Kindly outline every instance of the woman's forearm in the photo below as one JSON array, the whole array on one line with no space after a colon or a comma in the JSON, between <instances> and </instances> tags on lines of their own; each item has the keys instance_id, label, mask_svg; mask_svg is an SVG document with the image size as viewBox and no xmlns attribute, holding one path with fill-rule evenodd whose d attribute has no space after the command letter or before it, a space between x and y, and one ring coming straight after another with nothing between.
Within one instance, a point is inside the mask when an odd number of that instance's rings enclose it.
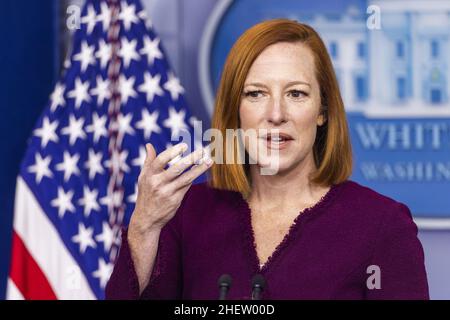
<instances>
[{"instance_id":1,"label":"woman's forearm","mask_svg":"<svg viewBox=\"0 0 450 320\"><path fill-rule=\"evenodd\" d=\"M141 294L148 284L152 273L157 253L161 229L157 227L151 229L144 233L138 231L131 227L128 232L128 241L131 255L135 269L139 284L139 293Z\"/></svg>"}]
</instances>

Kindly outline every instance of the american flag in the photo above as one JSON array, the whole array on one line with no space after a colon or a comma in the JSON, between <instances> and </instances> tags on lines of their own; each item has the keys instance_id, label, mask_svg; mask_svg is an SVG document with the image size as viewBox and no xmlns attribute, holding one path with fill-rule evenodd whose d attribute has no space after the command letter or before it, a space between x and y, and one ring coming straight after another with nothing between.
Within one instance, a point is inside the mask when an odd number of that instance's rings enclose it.
<instances>
[{"instance_id":1,"label":"american flag","mask_svg":"<svg viewBox=\"0 0 450 320\"><path fill-rule=\"evenodd\" d=\"M138 175L145 159L145 143L151 142L158 153L177 141L170 138L184 130L193 133L193 127L199 123L189 113L183 96L184 90L168 63L158 37L138 0L87 0L82 11L80 28L74 33L72 51L60 80L56 85L31 137L17 180L14 219L12 258L7 295L9 299L102 299L120 244L120 228L128 223L136 199Z\"/></svg>"}]
</instances>

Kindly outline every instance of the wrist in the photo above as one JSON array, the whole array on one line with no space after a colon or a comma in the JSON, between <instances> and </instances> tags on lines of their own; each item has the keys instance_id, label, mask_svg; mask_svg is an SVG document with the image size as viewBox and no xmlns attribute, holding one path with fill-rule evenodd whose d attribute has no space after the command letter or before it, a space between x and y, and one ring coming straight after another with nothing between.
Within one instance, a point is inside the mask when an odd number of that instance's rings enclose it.
<instances>
[{"instance_id":1,"label":"wrist","mask_svg":"<svg viewBox=\"0 0 450 320\"><path fill-rule=\"evenodd\" d=\"M139 230L135 230L138 229L133 227L129 226L127 234L127 240L133 256L135 256L137 252L144 250L153 244L158 242L160 235L161 229L157 228L152 228L145 231Z\"/></svg>"},{"instance_id":2,"label":"wrist","mask_svg":"<svg viewBox=\"0 0 450 320\"><path fill-rule=\"evenodd\" d=\"M128 234L130 234L135 237L141 238L145 238L153 234L159 234L161 231L162 227L155 223L142 223L139 221L135 221L137 220L132 217L128 227Z\"/></svg>"}]
</instances>

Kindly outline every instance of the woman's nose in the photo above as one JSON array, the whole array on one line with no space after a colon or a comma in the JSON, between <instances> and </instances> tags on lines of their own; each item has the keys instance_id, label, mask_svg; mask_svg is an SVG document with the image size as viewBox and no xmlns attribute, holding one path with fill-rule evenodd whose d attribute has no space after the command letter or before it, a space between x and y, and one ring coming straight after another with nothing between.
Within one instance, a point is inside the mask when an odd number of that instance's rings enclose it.
<instances>
[{"instance_id":1,"label":"woman's nose","mask_svg":"<svg viewBox=\"0 0 450 320\"><path fill-rule=\"evenodd\" d=\"M286 109L282 100L282 98L278 97L273 97L270 102L269 106L268 107L267 118L268 122L269 122L276 125L280 124L286 121Z\"/></svg>"}]
</instances>

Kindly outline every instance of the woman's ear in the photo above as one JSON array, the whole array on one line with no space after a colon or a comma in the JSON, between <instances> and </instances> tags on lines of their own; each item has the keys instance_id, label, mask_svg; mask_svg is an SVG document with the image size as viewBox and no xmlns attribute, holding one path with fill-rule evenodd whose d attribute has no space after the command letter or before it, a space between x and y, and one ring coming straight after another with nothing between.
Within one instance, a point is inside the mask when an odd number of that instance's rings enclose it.
<instances>
[{"instance_id":1,"label":"woman's ear","mask_svg":"<svg viewBox=\"0 0 450 320\"><path fill-rule=\"evenodd\" d=\"M317 126L322 126L327 120L326 116L325 107L322 107L322 111L321 112L318 116L317 121Z\"/></svg>"}]
</instances>

